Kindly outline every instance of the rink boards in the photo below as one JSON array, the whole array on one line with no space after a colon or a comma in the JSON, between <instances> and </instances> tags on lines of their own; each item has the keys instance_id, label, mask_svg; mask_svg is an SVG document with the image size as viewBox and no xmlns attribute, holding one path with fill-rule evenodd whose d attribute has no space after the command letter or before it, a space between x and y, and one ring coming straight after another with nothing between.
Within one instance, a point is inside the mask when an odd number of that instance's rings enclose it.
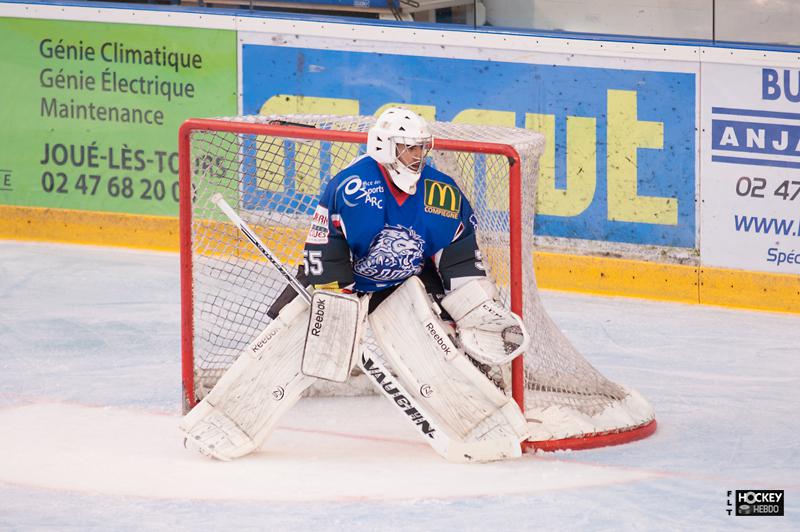
<instances>
[{"instance_id":1,"label":"rink boards","mask_svg":"<svg viewBox=\"0 0 800 532\"><path fill-rule=\"evenodd\" d=\"M549 143L539 169L536 270L541 287L799 312L800 289L800 110L800 52L711 46L707 43L615 41L492 31L309 18L145 9L136 10L7 2L0 4L0 24L10 72L19 82L0 90L6 101L19 102L0 111L5 122L16 126L0 133L0 237L27 240L48 240L177 250L177 127L186 117L282 112L371 115L392 102L406 104L430 119L531 128L543 133ZM145 113L138 119L120 120L125 111Z\"/></svg>"}]
</instances>

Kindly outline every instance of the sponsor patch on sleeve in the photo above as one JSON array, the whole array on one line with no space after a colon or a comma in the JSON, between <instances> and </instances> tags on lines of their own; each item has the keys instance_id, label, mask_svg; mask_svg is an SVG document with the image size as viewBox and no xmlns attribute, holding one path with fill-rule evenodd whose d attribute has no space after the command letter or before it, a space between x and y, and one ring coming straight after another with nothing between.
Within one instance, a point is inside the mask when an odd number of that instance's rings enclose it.
<instances>
[{"instance_id":1,"label":"sponsor patch on sleeve","mask_svg":"<svg viewBox=\"0 0 800 532\"><path fill-rule=\"evenodd\" d=\"M320 205L315 210L309 230L306 241L307 244L328 244L328 239L329 231L328 229L329 213L328 209Z\"/></svg>"}]
</instances>

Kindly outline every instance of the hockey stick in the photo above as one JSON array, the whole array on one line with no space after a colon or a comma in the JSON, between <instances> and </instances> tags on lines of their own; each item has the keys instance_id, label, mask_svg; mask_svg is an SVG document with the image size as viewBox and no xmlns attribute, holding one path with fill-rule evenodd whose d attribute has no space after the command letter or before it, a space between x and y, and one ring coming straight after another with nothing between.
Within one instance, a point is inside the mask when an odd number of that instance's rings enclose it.
<instances>
[{"instance_id":1,"label":"hockey stick","mask_svg":"<svg viewBox=\"0 0 800 532\"><path fill-rule=\"evenodd\" d=\"M424 411L377 357L372 357L363 351L357 361L359 366L370 381L412 424L437 453L446 459L460 461L469 460L472 454L472 445L454 441L432 421L433 418ZM247 238L270 262L290 284L294 290L310 304L311 296L297 279L292 275L238 214L232 209L220 192L211 196L211 200L226 215Z\"/></svg>"},{"instance_id":2,"label":"hockey stick","mask_svg":"<svg viewBox=\"0 0 800 532\"><path fill-rule=\"evenodd\" d=\"M221 193L215 193L210 200L221 209L226 215L249 240L270 262L278 271L290 284L295 291L310 305L312 301L311 295L307 292L305 288L283 265L278 259L235 211L230 206L225 200Z\"/></svg>"}]
</instances>

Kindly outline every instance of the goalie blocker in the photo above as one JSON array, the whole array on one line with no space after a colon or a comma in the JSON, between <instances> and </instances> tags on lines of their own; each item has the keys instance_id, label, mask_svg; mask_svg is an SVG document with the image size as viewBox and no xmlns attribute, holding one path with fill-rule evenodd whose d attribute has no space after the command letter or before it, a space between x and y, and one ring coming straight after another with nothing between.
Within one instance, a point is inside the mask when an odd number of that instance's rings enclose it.
<instances>
[{"instance_id":1,"label":"goalie blocker","mask_svg":"<svg viewBox=\"0 0 800 532\"><path fill-rule=\"evenodd\" d=\"M307 376L341 383L346 381L354 364L357 353L360 349L362 333L368 305L369 296L358 297L354 295L323 290L316 290L312 296L311 305L301 367L303 374Z\"/></svg>"}]
</instances>

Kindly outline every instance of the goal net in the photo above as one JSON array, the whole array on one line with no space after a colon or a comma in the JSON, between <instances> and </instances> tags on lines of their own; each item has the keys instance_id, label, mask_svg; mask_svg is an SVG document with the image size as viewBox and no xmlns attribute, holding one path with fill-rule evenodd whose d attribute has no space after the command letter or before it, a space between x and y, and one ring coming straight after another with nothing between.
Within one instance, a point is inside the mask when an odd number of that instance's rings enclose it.
<instances>
[{"instance_id":1,"label":"goal net","mask_svg":"<svg viewBox=\"0 0 800 532\"><path fill-rule=\"evenodd\" d=\"M266 312L288 283L210 200L213 195L220 192L286 267L294 272L303 262L302 249L319 195L329 180L365 150L366 132L374 122L374 117L295 115L291 116L250 116L209 120L188 120L180 132L180 217L182 285L182 339L184 406L186 411L203 398L251 340L270 322ZM543 136L529 130L439 122L431 122L435 145L427 163L453 177L471 202L477 219L477 237L489 277L495 282L504 302L523 318L532 338L530 349L506 368L490 368L486 374L513 396L523 408L533 435L525 447L546 450L586 448L625 442L645 437L655 430L654 410L640 394L604 378L573 346L546 313L540 301L534 273L533 236L538 161L544 146ZM344 384L315 388L310 393L349 395L371 392L365 377L355 374ZM364 347L380 357L376 343L368 336Z\"/></svg>"}]
</instances>

